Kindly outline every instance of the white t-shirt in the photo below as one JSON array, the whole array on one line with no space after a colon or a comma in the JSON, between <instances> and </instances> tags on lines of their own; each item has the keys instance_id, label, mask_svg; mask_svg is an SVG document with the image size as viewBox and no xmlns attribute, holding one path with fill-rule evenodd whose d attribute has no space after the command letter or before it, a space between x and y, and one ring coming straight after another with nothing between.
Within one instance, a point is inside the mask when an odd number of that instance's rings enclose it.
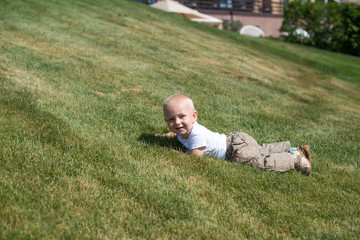
<instances>
[{"instance_id":1,"label":"white t-shirt","mask_svg":"<svg viewBox=\"0 0 360 240\"><path fill-rule=\"evenodd\" d=\"M226 135L217 133L218 132L213 132L209 130L205 127L195 122L188 139L184 139L179 135L177 135L178 140L182 143L188 152L193 149L196 149L205 146L205 155L216 157L221 159L225 159L226 149Z\"/></svg>"}]
</instances>

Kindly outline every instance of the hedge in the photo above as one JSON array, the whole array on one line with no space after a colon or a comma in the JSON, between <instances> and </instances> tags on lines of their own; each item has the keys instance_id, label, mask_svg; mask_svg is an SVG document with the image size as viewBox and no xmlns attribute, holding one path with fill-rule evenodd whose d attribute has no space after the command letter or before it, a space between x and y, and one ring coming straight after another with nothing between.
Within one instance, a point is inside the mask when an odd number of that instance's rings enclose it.
<instances>
[{"instance_id":1,"label":"hedge","mask_svg":"<svg viewBox=\"0 0 360 240\"><path fill-rule=\"evenodd\" d=\"M288 41L302 43L320 48L353 55L360 56L360 6L355 4L346 4L334 2L328 3L326 4L322 2L311 2L303 3L295 1L290 3L285 7L283 17L284 19L280 31L288 33L283 37ZM296 30L298 29L304 30L310 35L308 36L300 35Z\"/></svg>"}]
</instances>

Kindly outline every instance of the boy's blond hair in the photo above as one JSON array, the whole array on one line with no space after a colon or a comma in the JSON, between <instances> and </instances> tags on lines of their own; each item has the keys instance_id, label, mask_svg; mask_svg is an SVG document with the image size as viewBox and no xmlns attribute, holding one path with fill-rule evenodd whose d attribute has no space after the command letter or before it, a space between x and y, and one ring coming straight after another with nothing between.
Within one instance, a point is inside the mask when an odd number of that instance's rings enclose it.
<instances>
[{"instance_id":1,"label":"boy's blond hair","mask_svg":"<svg viewBox=\"0 0 360 240\"><path fill-rule=\"evenodd\" d=\"M182 100L187 102L191 108L192 110L196 111L192 99L188 96L184 94L180 93L177 93L170 96L165 100L163 104L163 108L164 110L170 105L177 100Z\"/></svg>"}]
</instances>

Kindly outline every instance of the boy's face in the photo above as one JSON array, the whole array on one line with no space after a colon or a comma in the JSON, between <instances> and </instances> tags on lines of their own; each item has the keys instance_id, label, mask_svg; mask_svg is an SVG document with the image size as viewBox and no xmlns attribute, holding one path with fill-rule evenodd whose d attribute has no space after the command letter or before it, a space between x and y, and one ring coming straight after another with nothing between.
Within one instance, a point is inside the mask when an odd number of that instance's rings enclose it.
<instances>
[{"instance_id":1,"label":"boy's face","mask_svg":"<svg viewBox=\"0 0 360 240\"><path fill-rule=\"evenodd\" d=\"M197 118L197 112L192 108L190 103L188 101L179 99L170 104L165 108L164 109L164 116L170 130L185 139L187 139L190 134L194 124L196 122Z\"/></svg>"}]
</instances>

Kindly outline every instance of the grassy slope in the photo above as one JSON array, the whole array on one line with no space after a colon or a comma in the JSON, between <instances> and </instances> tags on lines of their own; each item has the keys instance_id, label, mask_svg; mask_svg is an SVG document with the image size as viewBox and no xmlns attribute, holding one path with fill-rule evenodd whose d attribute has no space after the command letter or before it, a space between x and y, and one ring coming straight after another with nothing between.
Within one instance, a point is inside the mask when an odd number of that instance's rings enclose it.
<instances>
[{"instance_id":1,"label":"grassy slope","mask_svg":"<svg viewBox=\"0 0 360 240\"><path fill-rule=\"evenodd\" d=\"M128 1L105 0L63 1L36 0L28 1L0 0L0 238L69 238L171 238L352 238L360 236L360 178L359 155L360 111L359 107L360 59L266 39L253 39L214 29ZM297 172L274 174L209 158L197 159L172 149L178 149L178 143L152 137L154 133L167 131L162 118L161 102L173 92L184 92L192 97L199 112L199 122L213 130L225 133L240 129L252 135L260 142L271 142L289 140L295 145L307 143L312 145L314 162L312 175L306 178ZM139 87L141 92L123 90Z\"/></svg>"}]
</instances>

